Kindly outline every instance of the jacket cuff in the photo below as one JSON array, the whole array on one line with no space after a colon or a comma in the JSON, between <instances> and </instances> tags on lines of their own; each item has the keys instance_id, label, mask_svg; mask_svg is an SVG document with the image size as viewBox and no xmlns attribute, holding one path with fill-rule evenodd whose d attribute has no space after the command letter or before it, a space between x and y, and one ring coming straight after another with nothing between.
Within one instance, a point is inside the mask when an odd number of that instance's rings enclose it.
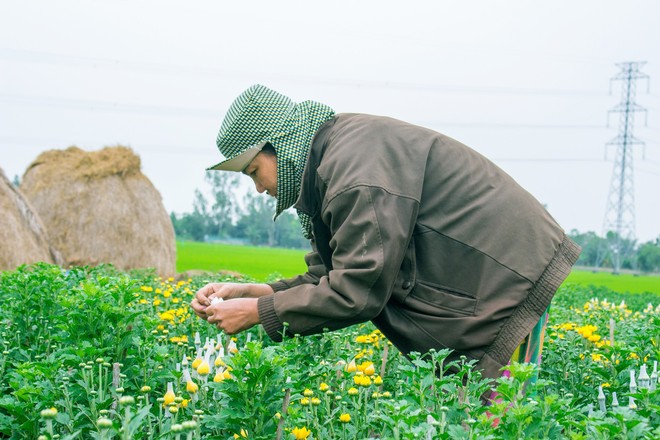
<instances>
[{"instance_id":1,"label":"jacket cuff","mask_svg":"<svg viewBox=\"0 0 660 440\"><path fill-rule=\"evenodd\" d=\"M268 284L273 290L275 292L282 290L289 289L287 288L291 287L284 282L280 280L272 283L268 283Z\"/></svg>"},{"instance_id":2,"label":"jacket cuff","mask_svg":"<svg viewBox=\"0 0 660 440\"><path fill-rule=\"evenodd\" d=\"M258 298L258 312L261 323L264 329L268 335L274 342L282 342L282 334L284 327L275 313L274 304L274 295L266 295Z\"/></svg>"}]
</instances>

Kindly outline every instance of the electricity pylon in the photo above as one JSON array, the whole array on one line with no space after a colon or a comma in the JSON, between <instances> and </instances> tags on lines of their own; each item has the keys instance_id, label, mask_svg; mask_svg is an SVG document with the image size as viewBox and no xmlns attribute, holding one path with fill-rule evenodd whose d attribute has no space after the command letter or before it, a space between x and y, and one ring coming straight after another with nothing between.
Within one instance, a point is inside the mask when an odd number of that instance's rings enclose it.
<instances>
[{"instance_id":1,"label":"electricity pylon","mask_svg":"<svg viewBox=\"0 0 660 440\"><path fill-rule=\"evenodd\" d=\"M604 234L610 243L610 252L614 273L619 273L622 261L631 250L635 237L635 221L633 163L633 145L643 145L643 142L633 137L634 119L634 113L642 111L647 112L644 108L635 103L636 83L637 79L647 79L647 85L649 76L638 71L646 62L627 62L616 64L621 70L610 82L619 80L623 81L621 102L607 113L620 113L619 134L607 144L617 146L604 223Z\"/></svg>"}]
</instances>

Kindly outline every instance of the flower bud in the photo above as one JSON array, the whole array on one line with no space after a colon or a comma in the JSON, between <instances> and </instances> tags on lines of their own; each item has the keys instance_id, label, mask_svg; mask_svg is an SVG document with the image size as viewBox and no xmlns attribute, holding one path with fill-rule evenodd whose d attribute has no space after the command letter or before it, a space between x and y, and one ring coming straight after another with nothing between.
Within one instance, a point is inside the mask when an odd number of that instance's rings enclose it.
<instances>
[{"instance_id":1,"label":"flower bud","mask_svg":"<svg viewBox=\"0 0 660 440\"><path fill-rule=\"evenodd\" d=\"M131 405L135 403L135 400L133 396L122 396L119 400L119 404L122 406Z\"/></svg>"},{"instance_id":2,"label":"flower bud","mask_svg":"<svg viewBox=\"0 0 660 440\"><path fill-rule=\"evenodd\" d=\"M97 421L97 425L99 429L107 429L111 428L113 424L111 420L105 417L100 417Z\"/></svg>"},{"instance_id":3,"label":"flower bud","mask_svg":"<svg viewBox=\"0 0 660 440\"><path fill-rule=\"evenodd\" d=\"M49 409L45 409L40 412L41 418L46 419L54 419L56 416L58 412L56 408L53 407Z\"/></svg>"}]
</instances>

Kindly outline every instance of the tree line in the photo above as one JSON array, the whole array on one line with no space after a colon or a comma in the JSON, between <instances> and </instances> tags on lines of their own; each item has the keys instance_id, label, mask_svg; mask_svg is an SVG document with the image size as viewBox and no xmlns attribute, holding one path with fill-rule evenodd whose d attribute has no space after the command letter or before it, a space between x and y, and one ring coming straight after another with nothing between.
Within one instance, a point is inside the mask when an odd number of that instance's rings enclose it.
<instances>
[{"instance_id":1,"label":"tree line","mask_svg":"<svg viewBox=\"0 0 660 440\"><path fill-rule=\"evenodd\" d=\"M648 242L639 243L635 240L618 237L615 232L608 232L605 237L598 236L595 232L582 233L574 229L568 234L576 243L582 247L582 252L578 260L577 265L587 266L597 268L614 268L615 252L620 252L621 269L635 270L646 272L660 272L660 237Z\"/></svg>"},{"instance_id":2,"label":"tree line","mask_svg":"<svg viewBox=\"0 0 660 440\"><path fill-rule=\"evenodd\" d=\"M200 189L195 190L192 212L180 214L171 213L170 216L177 238L198 241L211 241L232 242L263 246L309 249L309 241L302 236L300 223L296 214L290 210L283 212L274 223L273 218L275 207L275 199L250 192L246 194L240 204L236 190L239 186L239 176L231 173L206 172L205 181L210 187L206 197Z\"/></svg>"}]
</instances>

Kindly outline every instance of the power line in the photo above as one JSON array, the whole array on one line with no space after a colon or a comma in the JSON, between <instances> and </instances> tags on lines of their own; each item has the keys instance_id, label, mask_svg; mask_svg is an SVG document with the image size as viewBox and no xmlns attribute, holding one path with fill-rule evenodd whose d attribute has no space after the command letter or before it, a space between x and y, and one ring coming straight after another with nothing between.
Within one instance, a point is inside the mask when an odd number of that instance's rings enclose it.
<instances>
[{"instance_id":1,"label":"power line","mask_svg":"<svg viewBox=\"0 0 660 440\"><path fill-rule=\"evenodd\" d=\"M526 123L501 123L479 122L432 122L428 123L424 122L419 125L432 127L433 126L439 127L440 126L463 127L472 128L516 128L539 129L608 129L605 124L540 124Z\"/></svg>"},{"instance_id":2,"label":"power line","mask_svg":"<svg viewBox=\"0 0 660 440\"><path fill-rule=\"evenodd\" d=\"M660 173L653 171L648 170L637 167L637 170L645 174L648 174L660 177Z\"/></svg>"},{"instance_id":3,"label":"power line","mask_svg":"<svg viewBox=\"0 0 660 440\"><path fill-rule=\"evenodd\" d=\"M0 135L0 143L28 146L41 151L48 149L56 149L59 147L47 148L35 146L35 144L47 145L72 146L105 146L122 145L142 151L184 155L217 156L217 152L214 148L212 140L207 148L199 148L184 146L161 144L150 144L115 141L102 141L85 139L85 140L78 139L74 141L51 138L12 136Z\"/></svg>"},{"instance_id":4,"label":"power line","mask_svg":"<svg viewBox=\"0 0 660 440\"><path fill-rule=\"evenodd\" d=\"M64 98L60 97L32 96L0 93L0 102L7 102L16 104L31 105L40 105L60 107L66 107L90 111L123 112L164 115L171 116L206 117L220 118L219 112L211 109L195 108L142 104L136 104L107 101Z\"/></svg>"},{"instance_id":5,"label":"power line","mask_svg":"<svg viewBox=\"0 0 660 440\"><path fill-rule=\"evenodd\" d=\"M489 159L495 162L581 162L604 163L608 162L602 159L588 158L491 158Z\"/></svg>"},{"instance_id":6,"label":"power line","mask_svg":"<svg viewBox=\"0 0 660 440\"><path fill-rule=\"evenodd\" d=\"M137 104L108 101L64 98L60 97L32 96L0 93L0 102L6 102L25 105L41 105L59 107L65 107L88 111L119 112L172 116L219 118L219 114L216 110L202 108L167 106L144 104ZM421 121L420 125L428 126L445 127L492 128L541 129L565 129L569 130L578 129L606 129L606 125L590 124L535 124L479 122L455 122Z\"/></svg>"},{"instance_id":7,"label":"power line","mask_svg":"<svg viewBox=\"0 0 660 440\"><path fill-rule=\"evenodd\" d=\"M161 73L192 76L210 76L216 79L221 78L234 78L243 80L247 77L260 78L264 75L258 75L252 70L239 71L205 66L187 66L171 64L78 56L37 51L20 50L5 48L0 48L0 59L24 62L57 65L146 71L156 71ZM343 78L338 78L283 74L278 74L271 72L267 75L274 79L317 85L324 84L338 86L361 87L381 89L397 89L431 91L450 93L468 93L491 94L526 95L577 97L596 97L601 98L609 95L605 92L600 90L583 90L528 88L493 86L471 86L426 84L411 82L399 82Z\"/></svg>"}]
</instances>

